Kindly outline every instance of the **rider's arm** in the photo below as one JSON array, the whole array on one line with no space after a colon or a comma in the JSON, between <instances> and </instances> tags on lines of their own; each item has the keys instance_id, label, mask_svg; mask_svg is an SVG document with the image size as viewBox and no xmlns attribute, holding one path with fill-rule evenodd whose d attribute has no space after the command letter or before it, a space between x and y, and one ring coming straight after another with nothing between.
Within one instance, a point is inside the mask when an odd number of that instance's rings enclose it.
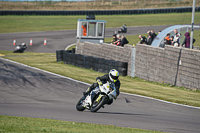
<instances>
[{"instance_id":1,"label":"rider's arm","mask_svg":"<svg viewBox=\"0 0 200 133\"><path fill-rule=\"evenodd\" d=\"M97 76L96 81L100 80L102 82L107 82L108 78L108 74L103 75L105 76L98 77Z\"/></svg>"},{"instance_id":2,"label":"rider's arm","mask_svg":"<svg viewBox=\"0 0 200 133\"><path fill-rule=\"evenodd\" d=\"M97 77L96 80L97 82L100 86L107 82L107 79L108 75L107 74L101 77Z\"/></svg>"}]
</instances>

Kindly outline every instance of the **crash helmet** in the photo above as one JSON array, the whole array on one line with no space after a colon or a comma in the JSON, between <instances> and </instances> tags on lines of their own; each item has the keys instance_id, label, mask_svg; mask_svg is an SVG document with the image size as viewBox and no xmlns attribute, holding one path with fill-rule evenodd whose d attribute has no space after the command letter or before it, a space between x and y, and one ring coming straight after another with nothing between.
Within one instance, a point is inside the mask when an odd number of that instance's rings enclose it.
<instances>
[{"instance_id":1,"label":"crash helmet","mask_svg":"<svg viewBox=\"0 0 200 133\"><path fill-rule=\"evenodd\" d=\"M115 83L118 79L119 77L119 72L115 69L113 69L109 71L109 77L110 81Z\"/></svg>"},{"instance_id":2,"label":"crash helmet","mask_svg":"<svg viewBox=\"0 0 200 133\"><path fill-rule=\"evenodd\" d=\"M20 44L23 46L26 46L26 44L24 43Z\"/></svg>"}]
</instances>

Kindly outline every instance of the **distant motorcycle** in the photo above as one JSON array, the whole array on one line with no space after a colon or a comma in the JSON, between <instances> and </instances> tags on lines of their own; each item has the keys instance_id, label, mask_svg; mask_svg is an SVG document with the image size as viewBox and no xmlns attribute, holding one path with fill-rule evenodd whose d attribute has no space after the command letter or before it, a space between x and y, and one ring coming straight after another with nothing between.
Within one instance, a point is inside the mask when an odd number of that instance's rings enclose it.
<instances>
[{"instance_id":1,"label":"distant motorcycle","mask_svg":"<svg viewBox=\"0 0 200 133\"><path fill-rule=\"evenodd\" d=\"M14 50L13 53L23 53L27 47L25 43L21 43L23 44L17 46Z\"/></svg>"},{"instance_id":2,"label":"distant motorcycle","mask_svg":"<svg viewBox=\"0 0 200 133\"><path fill-rule=\"evenodd\" d=\"M126 25L123 25L119 31L118 29L118 33L126 33L127 32L127 28Z\"/></svg>"},{"instance_id":3,"label":"distant motorcycle","mask_svg":"<svg viewBox=\"0 0 200 133\"><path fill-rule=\"evenodd\" d=\"M117 94L116 93L116 89L114 83L110 83L108 82L106 83L101 86L97 87L92 91L91 92L91 93L86 96L84 96L80 99L76 105L76 109L79 111L84 111L86 109L90 110L92 112L97 112L102 106L104 109L104 106L109 100L114 99L115 99Z\"/></svg>"}]
</instances>

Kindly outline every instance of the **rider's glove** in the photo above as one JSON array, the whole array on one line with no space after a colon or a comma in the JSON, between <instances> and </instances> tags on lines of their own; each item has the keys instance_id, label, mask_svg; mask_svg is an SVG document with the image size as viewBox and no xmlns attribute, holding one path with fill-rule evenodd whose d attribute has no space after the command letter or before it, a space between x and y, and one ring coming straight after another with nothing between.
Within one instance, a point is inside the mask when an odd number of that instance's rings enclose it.
<instances>
[{"instance_id":1,"label":"rider's glove","mask_svg":"<svg viewBox=\"0 0 200 133\"><path fill-rule=\"evenodd\" d=\"M97 82L101 87L103 84L100 79L97 79Z\"/></svg>"}]
</instances>

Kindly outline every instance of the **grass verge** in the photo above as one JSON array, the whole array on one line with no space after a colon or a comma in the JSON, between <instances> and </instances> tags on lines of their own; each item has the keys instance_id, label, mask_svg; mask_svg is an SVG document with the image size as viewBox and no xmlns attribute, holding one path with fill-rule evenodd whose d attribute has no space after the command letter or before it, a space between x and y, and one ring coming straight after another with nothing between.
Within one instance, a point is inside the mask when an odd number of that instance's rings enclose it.
<instances>
[{"instance_id":1,"label":"grass verge","mask_svg":"<svg viewBox=\"0 0 200 133\"><path fill-rule=\"evenodd\" d=\"M49 132L55 133L59 132L82 133L93 133L94 131L97 133L104 132L108 133L107 132L113 133L111 132L118 133L162 133L158 131L142 130L143 129L128 128L118 127L111 125L106 125L90 124L73 122L61 121L48 119L38 118L15 117L11 116L0 116L0 131L1 133L8 132L13 132L17 133L26 132L36 133Z\"/></svg>"},{"instance_id":2,"label":"grass verge","mask_svg":"<svg viewBox=\"0 0 200 133\"><path fill-rule=\"evenodd\" d=\"M37 16L31 15L33 16L29 16L23 15L25 16L0 16L0 33L4 33L23 32L46 31L62 30L75 29L77 28L77 20L80 19L85 19L86 17L85 15L75 16ZM105 20L107 21L106 26L106 28L111 27L121 27L124 23L128 26L144 26L161 25L165 25L186 24L190 24L191 22L191 13L170 13L166 14L153 14L131 15L96 15L96 20ZM199 23L200 21L200 12L196 12L195 15L195 23Z\"/></svg>"},{"instance_id":3,"label":"grass verge","mask_svg":"<svg viewBox=\"0 0 200 133\"><path fill-rule=\"evenodd\" d=\"M136 78L120 76L121 86L120 90L121 92L125 92L137 94L155 98L177 103L194 106L200 107L200 92L197 90L190 90L180 87L171 87L170 85L161 83L151 82ZM5 58L19 62L24 64L42 69L68 77L85 82L90 83L90 84L94 82L97 76L101 76L104 74L88 69L79 68L74 66L65 64L62 62L57 63L55 53L35 53L27 52L22 54L14 53L7 51L0 51L0 54L6 55L2 58ZM31 56L31 61L30 59Z\"/></svg>"}]
</instances>

